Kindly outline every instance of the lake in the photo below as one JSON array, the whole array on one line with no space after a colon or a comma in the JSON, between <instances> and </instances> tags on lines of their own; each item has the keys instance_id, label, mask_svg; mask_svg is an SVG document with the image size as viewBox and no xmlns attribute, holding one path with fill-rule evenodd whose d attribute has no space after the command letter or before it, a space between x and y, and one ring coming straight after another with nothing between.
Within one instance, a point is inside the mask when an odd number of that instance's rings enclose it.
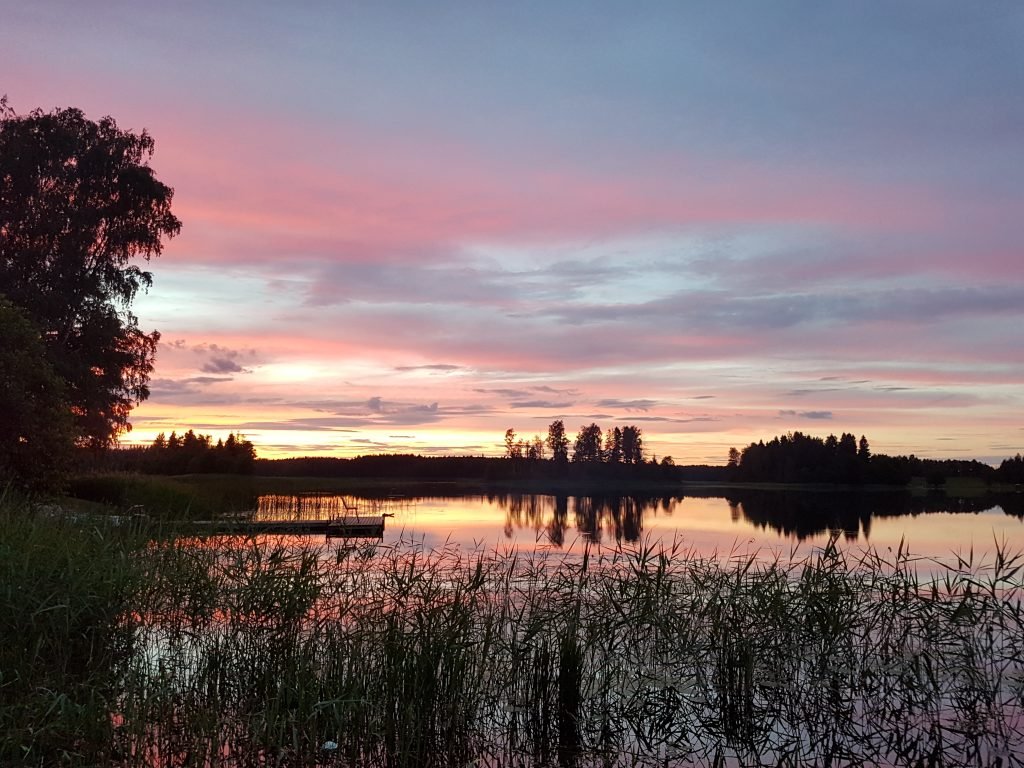
<instances>
[{"instance_id":1,"label":"lake","mask_svg":"<svg viewBox=\"0 0 1024 768\"><path fill-rule=\"evenodd\" d=\"M1024 548L1024 493L1008 493L961 497L939 493L916 495L904 492L857 492L730 489L725 495L708 492L685 496L615 495L582 496L521 494L385 497L354 496L319 492L259 496L257 518L327 518L347 514L389 514L383 542L414 541L429 549L455 545L465 549L551 550L577 554L587 547L618 548L647 543L677 545L702 557L804 555L837 536L839 545L850 552L897 550L900 546L923 558L951 559L954 554L992 555L997 541L1014 551Z\"/></svg>"},{"instance_id":2,"label":"lake","mask_svg":"<svg viewBox=\"0 0 1024 768\"><path fill-rule=\"evenodd\" d=\"M994 561L996 540L1017 551L1024 541L1020 494L960 497L937 494L769 491L746 488L672 496L564 496L533 494L363 497L326 492L264 494L255 514L265 519L319 519L355 514L390 514L381 546L355 546L314 535L155 540L146 552L152 581L131 627L136 650L123 672L124 751L154 755L151 765L183 765L194 754L278 764L330 765L711 766L782 765L1019 765L1024 749L1024 619L1018 563L987 571L978 560ZM832 551L793 567L788 555L808 556L831 539L850 553L873 547L886 559L853 565ZM949 571L883 554L907 548L921 556L953 561L952 552L978 552L972 567ZM617 553L645 543L675 544L698 557L661 558ZM763 559L751 566L719 561L754 553ZM504 555L511 550L555 554L555 558Z\"/></svg>"}]
</instances>

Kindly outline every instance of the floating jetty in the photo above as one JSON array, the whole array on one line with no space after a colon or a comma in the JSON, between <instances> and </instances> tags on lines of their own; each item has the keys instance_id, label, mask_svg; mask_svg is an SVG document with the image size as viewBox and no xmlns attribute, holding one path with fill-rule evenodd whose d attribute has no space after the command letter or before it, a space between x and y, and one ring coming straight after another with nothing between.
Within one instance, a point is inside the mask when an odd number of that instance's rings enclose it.
<instances>
[{"instance_id":1,"label":"floating jetty","mask_svg":"<svg viewBox=\"0 0 1024 768\"><path fill-rule=\"evenodd\" d=\"M351 516L329 519L259 520L248 518L231 518L219 520L181 522L175 526L181 529L202 535L225 534L240 534L325 535L329 538L379 538L383 537L385 514L370 516Z\"/></svg>"}]
</instances>

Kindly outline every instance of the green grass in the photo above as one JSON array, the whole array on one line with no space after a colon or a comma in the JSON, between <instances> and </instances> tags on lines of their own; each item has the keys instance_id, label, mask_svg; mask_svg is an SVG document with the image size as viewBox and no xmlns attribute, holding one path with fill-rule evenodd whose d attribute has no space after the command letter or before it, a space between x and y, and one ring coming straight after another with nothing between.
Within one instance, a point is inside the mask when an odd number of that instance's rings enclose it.
<instances>
[{"instance_id":1,"label":"green grass","mask_svg":"<svg viewBox=\"0 0 1024 768\"><path fill-rule=\"evenodd\" d=\"M27 502L0 498L0 765L93 764L109 757L112 738L110 712L115 709L118 690L116 669L132 654L131 632L123 617L134 606L139 573L130 552L138 543L111 529L77 526L34 513Z\"/></svg>"},{"instance_id":2,"label":"green grass","mask_svg":"<svg viewBox=\"0 0 1024 768\"><path fill-rule=\"evenodd\" d=\"M2 520L3 628L2 764L383 766L516 765L873 765L1021 765L1024 747L1024 626L1020 559L1001 552L988 564L960 561L927 578L904 552L849 561L833 547L803 562L708 561L681 550L648 548L600 557L458 551L261 539L169 539L144 543L93 528L77 529L6 506Z\"/></svg>"},{"instance_id":3,"label":"green grass","mask_svg":"<svg viewBox=\"0 0 1024 768\"><path fill-rule=\"evenodd\" d=\"M985 572L964 562L935 583L920 584L907 557L847 563L835 549L800 564L745 561L724 565L651 549L625 556L544 563L531 556L423 552L415 548L330 550L235 540L217 550L167 542L153 557L172 560L171 581L154 583L150 614L139 626L139 642L151 652L136 656L121 706L131 727L123 737L170 764L189 754L211 759L216 749L297 766L325 760L321 745L335 740L339 765L465 765L488 756L499 764L541 765L580 757L619 764L758 762L807 765L835 762L916 764L1016 760L1023 747L1024 665L1018 559L1001 558ZM173 581L184 572L200 580L203 599L189 602L174 596Z\"/></svg>"},{"instance_id":4,"label":"green grass","mask_svg":"<svg viewBox=\"0 0 1024 768\"><path fill-rule=\"evenodd\" d=\"M254 509L256 497L251 478L244 476L216 475L179 477L170 477L129 473L99 473L76 476L70 481L68 491L71 498L99 503L120 512L132 511L142 513L158 520L177 519L210 519L227 513Z\"/></svg>"}]
</instances>

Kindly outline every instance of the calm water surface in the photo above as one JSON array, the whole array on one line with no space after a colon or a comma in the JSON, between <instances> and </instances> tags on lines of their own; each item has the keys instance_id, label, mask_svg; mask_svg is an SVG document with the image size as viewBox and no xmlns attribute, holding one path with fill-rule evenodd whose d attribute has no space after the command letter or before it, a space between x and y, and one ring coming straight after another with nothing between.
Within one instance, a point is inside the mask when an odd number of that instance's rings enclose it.
<instances>
[{"instance_id":1,"label":"calm water surface","mask_svg":"<svg viewBox=\"0 0 1024 768\"><path fill-rule=\"evenodd\" d=\"M586 546L608 548L628 547L643 543L677 544L685 550L707 557L808 554L838 535L841 546L850 552L904 548L919 556L949 559L956 553L990 557L999 541L1013 551L1024 550L1024 494L1014 493L966 499L939 495L915 497L902 493L868 493L757 491L746 490L726 496L709 495L680 497L507 495L376 499L328 494L303 494L293 497L270 496L260 497L259 517L332 517L358 509L358 514L390 513L383 542L415 541L427 548L454 546L470 549L582 551Z\"/></svg>"}]
</instances>

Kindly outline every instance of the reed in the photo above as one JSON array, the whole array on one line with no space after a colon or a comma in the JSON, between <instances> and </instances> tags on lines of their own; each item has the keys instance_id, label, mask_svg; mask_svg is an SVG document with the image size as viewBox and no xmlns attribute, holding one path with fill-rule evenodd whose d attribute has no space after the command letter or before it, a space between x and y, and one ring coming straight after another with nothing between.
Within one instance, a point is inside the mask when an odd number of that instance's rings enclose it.
<instances>
[{"instance_id":1,"label":"reed","mask_svg":"<svg viewBox=\"0 0 1024 768\"><path fill-rule=\"evenodd\" d=\"M158 520L209 519L225 514L255 509L256 498L252 478L237 476L211 476L200 478L177 478L129 473L94 473L75 476L69 483L69 495L76 498L99 503L121 512L130 510Z\"/></svg>"},{"instance_id":2,"label":"reed","mask_svg":"<svg viewBox=\"0 0 1024 768\"><path fill-rule=\"evenodd\" d=\"M125 618L135 604L135 594L141 575L129 553L137 545L126 540L124 533L98 525L82 527L34 510L27 502L0 497L0 765L97 764L111 758L112 734L111 713L117 709L118 669L132 655L132 628Z\"/></svg>"},{"instance_id":3,"label":"reed","mask_svg":"<svg viewBox=\"0 0 1024 768\"><path fill-rule=\"evenodd\" d=\"M360 510L355 500L338 494L313 492L306 492L299 494L264 494L258 498L256 514L259 519L333 519L356 515Z\"/></svg>"},{"instance_id":4,"label":"reed","mask_svg":"<svg viewBox=\"0 0 1024 768\"><path fill-rule=\"evenodd\" d=\"M132 714L131 752L144 764L174 764L190 753L242 766L255 759L291 764L400 766L480 764L792 764L1019 764L1024 742L1024 660L1021 655L1020 559L1003 553L984 568L970 562L955 563L938 579L920 577L905 551L887 560L874 553L852 564L833 546L807 562L718 562L651 548L579 560L510 553L425 552L411 544L393 548L309 547L292 543L226 540L219 549L168 543L176 558L196 558L192 567L173 566L161 579L208 572L214 596L194 605L170 601L136 623L137 640L148 652L135 655L121 709ZM153 592L174 596L170 583Z\"/></svg>"},{"instance_id":5,"label":"reed","mask_svg":"<svg viewBox=\"0 0 1024 768\"><path fill-rule=\"evenodd\" d=\"M87 622L70 618L32 630L37 652L5 650L4 757L10 764L46 764L36 733L82 733L66 760L132 766L717 765L1021 765L1024 748L1024 614L1021 607L1021 558L1001 548L991 563L962 557L941 570L905 553L869 553L854 561L832 546L803 561L702 560L680 546L574 556L396 545L314 544L298 539L168 539L141 545L66 531L61 576L73 582L35 590L18 558L35 557L36 547L10 546L8 532L43 540L53 531L9 519L3 536L5 579L36 595L30 600L10 589L4 598L22 619L4 624L5 649L34 619L59 615L46 594L87 594L60 603L93 605ZM77 702L89 713L86 725L50 707L55 697L43 689ZM84 577L72 563L83 556L107 563ZM93 655L74 665L91 671L80 681L70 668L88 646ZM114 561L124 563L122 582L105 575ZM47 671L54 657L63 665L63 677Z\"/></svg>"}]
</instances>

